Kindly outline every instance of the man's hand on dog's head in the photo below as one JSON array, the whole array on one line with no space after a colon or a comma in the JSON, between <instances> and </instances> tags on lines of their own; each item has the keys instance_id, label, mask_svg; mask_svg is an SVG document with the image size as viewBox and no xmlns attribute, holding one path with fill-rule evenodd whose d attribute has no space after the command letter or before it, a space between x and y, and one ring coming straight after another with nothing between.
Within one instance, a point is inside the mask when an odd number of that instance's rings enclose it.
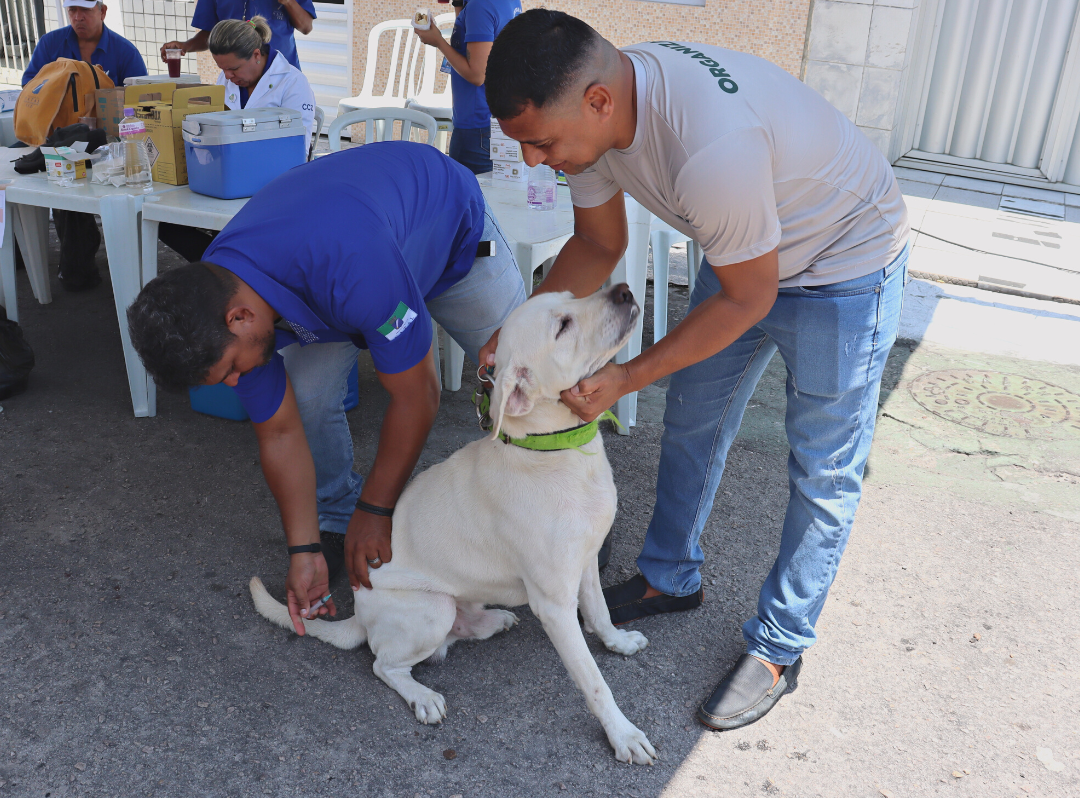
<instances>
[{"instance_id":1,"label":"man's hand on dog's head","mask_svg":"<svg viewBox=\"0 0 1080 798\"><path fill-rule=\"evenodd\" d=\"M392 559L391 540L392 518L370 514L359 510L352 515L345 539L345 563L348 570L350 582L353 590L358 590L360 586L371 589L369 569L375 569Z\"/></svg>"},{"instance_id":2,"label":"man's hand on dog's head","mask_svg":"<svg viewBox=\"0 0 1080 798\"><path fill-rule=\"evenodd\" d=\"M329 582L327 566L322 553L303 553L290 556L290 566L286 584L288 608L297 634L303 636L305 632L301 610L306 609L329 593ZM332 598L327 603L318 609L312 617L328 614L336 617L336 608Z\"/></svg>"}]
</instances>

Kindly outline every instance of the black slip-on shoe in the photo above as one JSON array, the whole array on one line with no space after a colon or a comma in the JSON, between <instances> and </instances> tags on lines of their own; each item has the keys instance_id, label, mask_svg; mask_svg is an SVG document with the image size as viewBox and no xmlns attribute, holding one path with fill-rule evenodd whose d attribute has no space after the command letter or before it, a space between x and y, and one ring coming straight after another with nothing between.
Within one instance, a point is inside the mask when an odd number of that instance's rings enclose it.
<instances>
[{"instance_id":1,"label":"black slip-on shoe","mask_svg":"<svg viewBox=\"0 0 1080 798\"><path fill-rule=\"evenodd\" d=\"M703 599L703 589L687 596L676 597L663 594L648 598L643 597L649 586L647 581L640 573L625 582L604 589L604 595L610 614L612 623L617 626L648 616L692 609L699 607Z\"/></svg>"},{"instance_id":2,"label":"black slip-on shoe","mask_svg":"<svg viewBox=\"0 0 1080 798\"><path fill-rule=\"evenodd\" d=\"M320 531L320 542L324 558L327 564L329 577L328 581L331 585L344 569L344 545L345 535L327 531Z\"/></svg>"},{"instance_id":3,"label":"black slip-on shoe","mask_svg":"<svg viewBox=\"0 0 1080 798\"><path fill-rule=\"evenodd\" d=\"M753 723L768 713L784 694L796 690L798 677L802 664L801 657L785 668L774 686L772 672L758 659L748 654L743 654L705 702L698 709L696 715L700 723L713 730L731 730Z\"/></svg>"},{"instance_id":4,"label":"black slip-on shoe","mask_svg":"<svg viewBox=\"0 0 1080 798\"><path fill-rule=\"evenodd\" d=\"M72 276L62 273L59 276L59 280L62 286L66 291L74 293L90 290L101 284L102 280L99 272L96 268L91 272Z\"/></svg>"},{"instance_id":5,"label":"black slip-on shoe","mask_svg":"<svg viewBox=\"0 0 1080 798\"><path fill-rule=\"evenodd\" d=\"M602 570L608 565L610 558L612 542L612 533L609 531L603 542L598 554L598 569Z\"/></svg>"}]
</instances>

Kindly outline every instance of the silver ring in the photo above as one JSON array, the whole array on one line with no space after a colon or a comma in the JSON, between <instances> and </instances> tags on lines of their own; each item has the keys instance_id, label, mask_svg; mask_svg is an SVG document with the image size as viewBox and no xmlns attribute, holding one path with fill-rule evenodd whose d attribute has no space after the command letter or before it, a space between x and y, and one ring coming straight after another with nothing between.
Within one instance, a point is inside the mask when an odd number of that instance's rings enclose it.
<instances>
[{"instance_id":1,"label":"silver ring","mask_svg":"<svg viewBox=\"0 0 1080 798\"><path fill-rule=\"evenodd\" d=\"M381 558L376 557L375 559L371 559L367 561L369 565L374 566L379 565L381 562Z\"/></svg>"}]
</instances>

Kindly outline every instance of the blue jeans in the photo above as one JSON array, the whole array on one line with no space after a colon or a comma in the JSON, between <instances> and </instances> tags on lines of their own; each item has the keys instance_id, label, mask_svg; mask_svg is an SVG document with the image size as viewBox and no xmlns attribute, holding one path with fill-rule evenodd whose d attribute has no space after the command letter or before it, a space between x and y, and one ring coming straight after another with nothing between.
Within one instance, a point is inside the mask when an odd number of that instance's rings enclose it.
<instances>
[{"instance_id":1,"label":"blue jeans","mask_svg":"<svg viewBox=\"0 0 1080 798\"><path fill-rule=\"evenodd\" d=\"M874 430L880 381L889 351L895 341L902 304L908 253L907 248L889 266L864 277L826 286L783 288L768 315L720 353L673 374L668 391L654 512L637 565L649 584L667 595L686 596L700 589L699 569L704 560L699 541L723 473L727 453L739 429L744 410L769 360L778 349L787 367L786 430L790 448L788 463L790 494L777 558L760 591L757 616L744 623L743 630L749 653L780 665L791 664L816 641L814 627L838 568L861 495L862 477ZM692 309L721 288L716 273L703 261L690 305Z\"/></svg>"},{"instance_id":2,"label":"blue jeans","mask_svg":"<svg viewBox=\"0 0 1080 798\"><path fill-rule=\"evenodd\" d=\"M282 350L287 372L294 389L305 433L315 463L320 530L345 534L363 483L363 477L353 470L353 442L343 405L347 387L346 380L359 351L350 341L305 345L293 344ZM479 349L502 324L511 311L526 300L522 279L511 249L486 202L483 240L495 240L495 256L476 259L468 274L444 292L426 303L429 313L461 346L475 364Z\"/></svg>"},{"instance_id":3,"label":"blue jeans","mask_svg":"<svg viewBox=\"0 0 1080 798\"><path fill-rule=\"evenodd\" d=\"M452 133L448 149L448 156L467 167L475 174L481 174L492 171L492 163L490 155L490 127L471 129L455 128Z\"/></svg>"}]
</instances>

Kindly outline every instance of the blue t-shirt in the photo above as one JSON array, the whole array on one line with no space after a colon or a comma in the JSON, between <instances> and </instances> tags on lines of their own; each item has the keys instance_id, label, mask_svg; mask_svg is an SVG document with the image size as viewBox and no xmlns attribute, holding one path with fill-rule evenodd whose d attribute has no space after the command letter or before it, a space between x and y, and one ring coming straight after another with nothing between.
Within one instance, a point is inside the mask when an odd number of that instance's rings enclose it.
<instances>
[{"instance_id":1,"label":"blue t-shirt","mask_svg":"<svg viewBox=\"0 0 1080 798\"><path fill-rule=\"evenodd\" d=\"M521 12L520 0L469 0L457 15L450 42L452 48L462 55L467 57L467 44L471 42L493 42L506 23ZM455 128L472 129L489 127L491 118L483 85L477 87L459 75L456 71L451 71L453 101L453 121Z\"/></svg>"},{"instance_id":2,"label":"blue t-shirt","mask_svg":"<svg viewBox=\"0 0 1080 798\"><path fill-rule=\"evenodd\" d=\"M90 64L100 65L116 86L122 86L127 77L147 76L147 70L142 57L136 47L130 41L103 25L101 38L90 59ZM31 81L44 66L61 58L82 60L77 36L71 25L47 33L38 41L28 65L22 76L22 86Z\"/></svg>"},{"instance_id":3,"label":"blue t-shirt","mask_svg":"<svg viewBox=\"0 0 1080 798\"><path fill-rule=\"evenodd\" d=\"M255 16L263 16L267 21L272 33L270 46L281 53L292 65L299 69L300 65L296 49L292 23L282 5L276 0L198 0L192 19L192 27L210 32L218 22L227 19L237 19L248 20ZM297 0L300 7L315 19L316 15L312 0Z\"/></svg>"},{"instance_id":4,"label":"blue t-shirt","mask_svg":"<svg viewBox=\"0 0 1080 798\"><path fill-rule=\"evenodd\" d=\"M376 370L389 375L415 367L428 353L433 334L426 303L463 278L472 267L484 226L484 199L473 173L429 145L399 141L368 144L335 153L294 168L269 183L238 212L205 252L204 259L232 271L270 304L291 332L277 332L277 346L349 340L370 351ZM280 353L272 361L241 376L236 390L253 423L265 422L278 411L285 392L285 367Z\"/></svg>"}]
</instances>

